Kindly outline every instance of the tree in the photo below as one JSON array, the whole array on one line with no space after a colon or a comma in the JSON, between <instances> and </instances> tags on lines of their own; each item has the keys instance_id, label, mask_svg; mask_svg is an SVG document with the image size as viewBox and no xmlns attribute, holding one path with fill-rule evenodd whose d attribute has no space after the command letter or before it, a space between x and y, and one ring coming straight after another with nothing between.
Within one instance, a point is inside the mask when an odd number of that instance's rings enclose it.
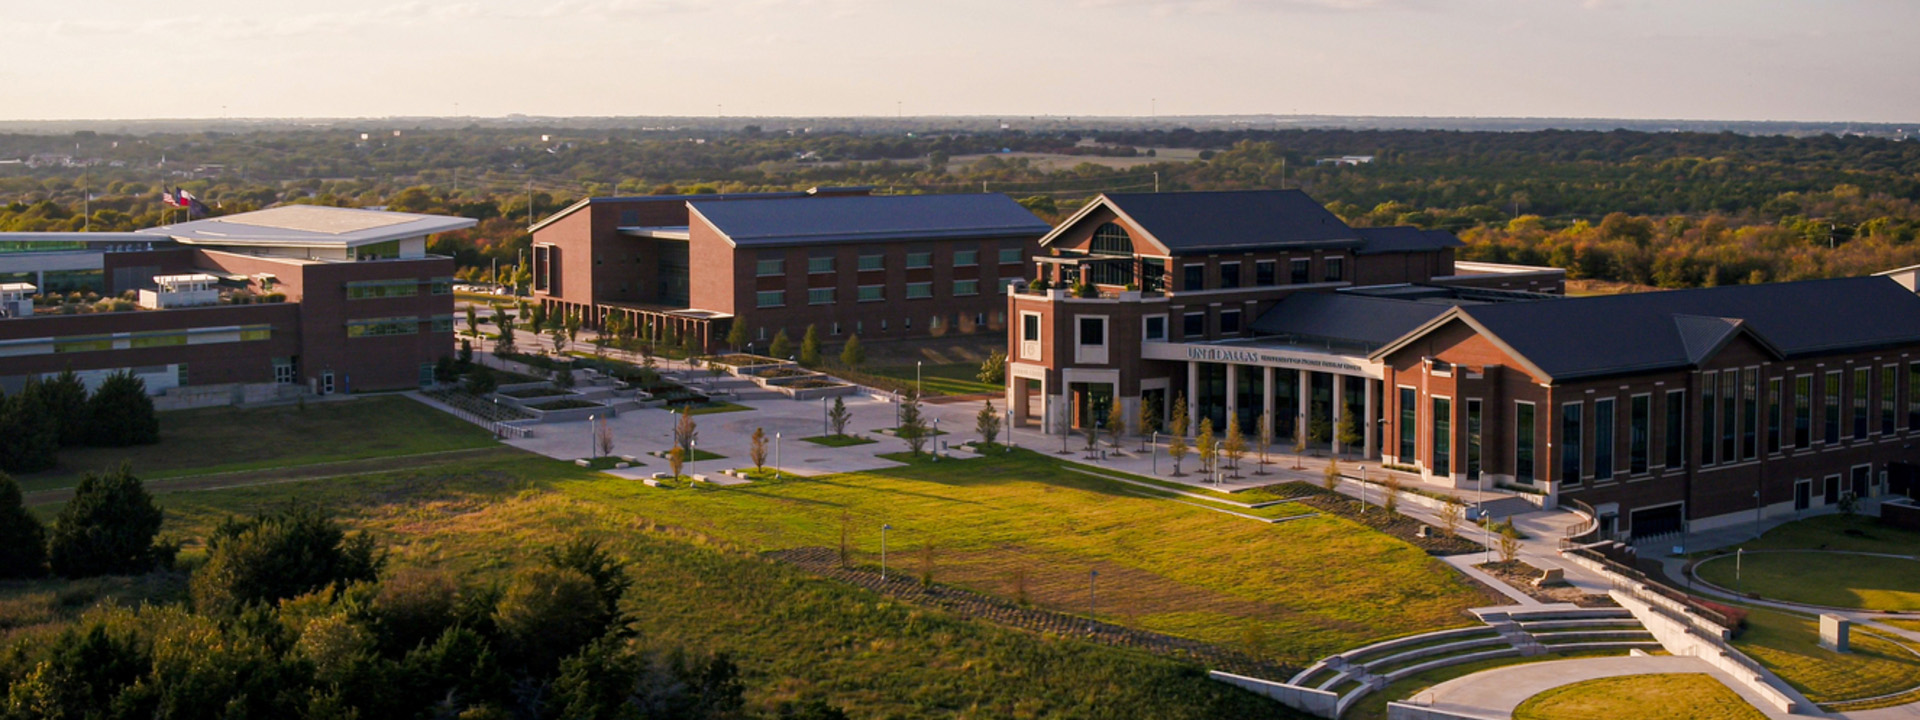
<instances>
[{"instance_id":1,"label":"tree","mask_svg":"<svg viewBox=\"0 0 1920 720\"><path fill-rule=\"evenodd\" d=\"M1123 407L1118 398L1114 398L1109 403L1109 411L1106 423L1106 431L1109 436L1109 442L1115 448L1119 448L1119 441L1125 431L1126 417Z\"/></svg>"},{"instance_id":2,"label":"tree","mask_svg":"<svg viewBox=\"0 0 1920 720\"><path fill-rule=\"evenodd\" d=\"M1202 473L1211 476L1218 458L1218 447L1215 441L1213 425L1210 418L1204 418L1200 421L1199 430L1195 442L1201 464Z\"/></svg>"},{"instance_id":3,"label":"tree","mask_svg":"<svg viewBox=\"0 0 1920 720\"><path fill-rule=\"evenodd\" d=\"M498 387L498 379L492 369L484 365L476 365L466 376L466 390L470 393L477 396L483 396L493 393Z\"/></svg>"},{"instance_id":4,"label":"tree","mask_svg":"<svg viewBox=\"0 0 1920 720\"><path fill-rule=\"evenodd\" d=\"M989 355L982 363L976 377L981 383L996 384L1004 384L1005 378L1006 361L1007 357L1004 351L996 349L991 351Z\"/></svg>"},{"instance_id":5,"label":"tree","mask_svg":"<svg viewBox=\"0 0 1920 720\"><path fill-rule=\"evenodd\" d=\"M569 342L577 342L577 336L583 325L583 318L579 312L571 312L566 313L561 323Z\"/></svg>"},{"instance_id":6,"label":"tree","mask_svg":"<svg viewBox=\"0 0 1920 720\"><path fill-rule=\"evenodd\" d=\"M985 402L981 410L976 416L976 431L980 435L982 445L990 445L996 442L1001 428L1001 419L990 401Z\"/></svg>"},{"instance_id":7,"label":"tree","mask_svg":"<svg viewBox=\"0 0 1920 720\"><path fill-rule=\"evenodd\" d=\"M1346 453L1351 454L1364 440L1360 415L1354 407L1349 405L1342 414L1337 429L1337 438Z\"/></svg>"},{"instance_id":8,"label":"tree","mask_svg":"<svg viewBox=\"0 0 1920 720\"><path fill-rule=\"evenodd\" d=\"M1457 496L1448 495L1444 503L1441 514L1443 528L1448 535L1455 535L1464 515L1465 505Z\"/></svg>"},{"instance_id":9,"label":"tree","mask_svg":"<svg viewBox=\"0 0 1920 720\"><path fill-rule=\"evenodd\" d=\"M851 419L851 415L842 398L835 396L828 416L828 420L834 436L841 437L846 436L846 429Z\"/></svg>"},{"instance_id":10,"label":"tree","mask_svg":"<svg viewBox=\"0 0 1920 720\"><path fill-rule=\"evenodd\" d=\"M615 312L608 315L602 324L602 330L599 334L596 342L602 349L609 344L617 348L627 348L627 336L630 331L629 323L624 313Z\"/></svg>"},{"instance_id":11,"label":"tree","mask_svg":"<svg viewBox=\"0 0 1920 720\"><path fill-rule=\"evenodd\" d=\"M740 352L749 340L749 331L746 323L739 318L735 318L730 324L729 330L725 338L725 342L731 352Z\"/></svg>"},{"instance_id":12,"label":"tree","mask_svg":"<svg viewBox=\"0 0 1920 720\"><path fill-rule=\"evenodd\" d=\"M493 617L508 650L500 656L516 660L532 675L542 675L555 669L561 660L605 633L608 627L600 596L591 578L577 570L536 564L517 573L496 606Z\"/></svg>"},{"instance_id":13,"label":"tree","mask_svg":"<svg viewBox=\"0 0 1920 720\"><path fill-rule=\"evenodd\" d=\"M72 370L68 369L51 379L29 381L21 394L53 423L57 431L59 444L63 446L77 446L87 442L90 419L87 388Z\"/></svg>"},{"instance_id":14,"label":"tree","mask_svg":"<svg viewBox=\"0 0 1920 720\"><path fill-rule=\"evenodd\" d=\"M930 432L923 417L918 394L910 389L902 397L900 411L900 423L896 430L897 435L908 443L911 452L915 455L923 454Z\"/></svg>"},{"instance_id":15,"label":"tree","mask_svg":"<svg viewBox=\"0 0 1920 720\"><path fill-rule=\"evenodd\" d=\"M804 366L811 367L817 367L822 363L821 350L821 343L816 325L809 324L803 337L799 354L799 363Z\"/></svg>"},{"instance_id":16,"label":"tree","mask_svg":"<svg viewBox=\"0 0 1920 720\"><path fill-rule=\"evenodd\" d=\"M1147 443L1152 434L1157 431L1159 419L1154 407L1143 400L1139 405L1137 418L1139 435L1142 439L1141 452L1149 451Z\"/></svg>"},{"instance_id":17,"label":"tree","mask_svg":"<svg viewBox=\"0 0 1920 720\"><path fill-rule=\"evenodd\" d=\"M1332 429L1328 420L1316 409L1308 424L1308 434L1311 441L1315 443L1330 442L1332 435Z\"/></svg>"},{"instance_id":18,"label":"tree","mask_svg":"<svg viewBox=\"0 0 1920 720\"><path fill-rule=\"evenodd\" d=\"M864 348L860 343L858 335L851 335L843 347L840 356L841 363L847 367L856 370L865 362L866 356Z\"/></svg>"},{"instance_id":19,"label":"tree","mask_svg":"<svg viewBox=\"0 0 1920 720\"><path fill-rule=\"evenodd\" d=\"M162 522L162 514L140 482L124 464L119 470L105 475L89 473L82 478L55 521L49 544L50 567L55 573L71 578L111 574L128 574L145 572L153 566L156 557L154 542Z\"/></svg>"},{"instance_id":20,"label":"tree","mask_svg":"<svg viewBox=\"0 0 1920 720\"><path fill-rule=\"evenodd\" d=\"M682 477L682 469L687 457L686 451L681 447L676 445L669 450L668 457L670 468L674 477L678 478Z\"/></svg>"},{"instance_id":21,"label":"tree","mask_svg":"<svg viewBox=\"0 0 1920 720\"><path fill-rule=\"evenodd\" d=\"M690 408L683 407L674 425L673 432L675 446L682 449L691 455L698 435L697 424L690 413Z\"/></svg>"},{"instance_id":22,"label":"tree","mask_svg":"<svg viewBox=\"0 0 1920 720\"><path fill-rule=\"evenodd\" d=\"M51 468L56 464L59 445L59 429L52 420L39 412L27 399L24 394L9 396L0 391L0 471L13 472L35 472Z\"/></svg>"},{"instance_id":23,"label":"tree","mask_svg":"<svg viewBox=\"0 0 1920 720\"><path fill-rule=\"evenodd\" d=\"M511 321L499 321L497 325L499 332L494 348L494 352L497 357L504 357L516 353L515 336ZM496 314L496 318L501 317Z\"/></svg>"},{"instance_id":24,"label":"tree","mask_svg":"<svg viewBox=\"0 0 1920 720\"><path fill-rule=\"evenodd\" d=\"M244 520L226 519L207 539L207 563L193 574L191 592L196 608L206 614L229 616L250 605L273 603L336 585L344 587L350 583L376 580L384 560L367 532L348 535L338 523L311 504L294 503L280 510Z\"/></svg>"},{"instance_id":25,"label":"tree","mask_svg":"<svg viewBox=\"0 0 1920 720\"><path fill-rule=\"evenodd\" d=\"M1323 474L1323 487L1329 491L1337 491L1338 483L1341 477L1341 471L1336 458L1330 458Z\"/></svg>"},{"instance_id":26,"label":"tree","mask_svg":"<svg viewBox=\"0 0 1920 720\"><path fill-rule=\"evenodd\" d=\"M1271 413L1263 412L1260 416L1258 426L1257 446L1258 450L1258 467L1255 472L1256 475L1263 475L1267 474L1264 468L1269 464L1269 449L1274 437L1272 418Z\"/></svg>"},{"instance_id":27,"label":"tree","mask_svg":"<svg viewBox=\"0 0 1920 720\"><path fill-rule=\"evenodd\" d=\"M1228 425L1226 434L1221 450L1233 477L1238 477L1238 463L1246 449L1246 440L1240 429L1237 415L1231 415L1228 419Z\"/></svg>"},{"instance_id":28,"label":"tree","mask_svg":"<svg viewBox=\"0 0 1920 720\"><path fill-rule=\"evenodd\" d=\"M1402 481L1397 473L1387 471L1384 483L1385 489L1383 507L1389 514L1397 511L1399 497L1402 487Z\"/></svg>"},{"instance_id":29,"label":"tree","mask_svg":"<svg viewBox=\"0 0 1920 720\"><path fill-rule=\"evenodd\" d=\"M793 344L783 327L774 336L769 346L769 354L773 357L779 359L787 359L793 352Z\"/></svg>"},{"instance_id":30,"label":"tree","mask_svg":"<svg viewBox=\"0 0 1920 720\"><path fill-rule=\"evenodd\" d=\"M122 371L108 376L95 391L88 405L91 438L94 445L117 447L156 443L159 439L158 422L152 400L148 395L143 381L129 372Z\"/></svg>"},{"instance_id":31,"label":"tree","mask_svg":"<svg viewBox=\"0 0 1920 720\"><path fill-rule=\"evenodd\" d=\"M1503 563L1510 563L1515 560L1521 547L1520 541L1511 535L1503 533L1496 536L1497 550Z\"/></svg>"},{"instance_id":32,"label":"tree","mask_svg":"<svg viewBox=\"0 0 1920 720\"><path fill-rule=\"evenodd\" d=\"M549 338L552 344L554 353L557 356L564 355L569 339L567 334L564 329L557 328L549 331Z\"/></svg>"},{"instance_id":33,"label":"tree","mask_svg":"<svg viewBox=\"0 0 1920 720\"><path fill-rule=\"evenodd\" d=\"M679 349L684 356L690 358L700 354L704 351L699 340L697 333L688 332L683 335L681 344Z\"/></svg>"},{"instance_id":34,"label":"tree","mask_svg":"<svg viewBox=\"0 0 1920 720\"><path fill-rule=\"evenodd\" d=\"M1183 393L1176 393L1170 423L1168 430L1173 436L1183 436L1189 431L1190 409Z\"/></svg>"},{"instance_id":35,"label":"tree","mask_svg":"<svg viewBox=\"0 0 1920 720\"><path fill-rule=\"evenodd\" d=\"M1171 434L1167 443L1167 452L1173 462L1173 477L1182 477L1181 462L1190 450L1183 435Z\"/></svg>"},{"instance_id":36,"label":"tree","mask_svg":"<svg viewBox=\"0 0 1920 720\"><path fill-rule=\"evenodd\" d=\"M469 304L465 306L465 318L469 334L475 337L479 337L477 305Z\"/></svg>"},{"instance_id":37,"label":"tree","mask_svg":"<svg viewBox=\"0 0 1920 720\"><path fill-rule=\"evenodd\" d=\"M751 443L749 455L757 472L763 470L768 456L767 437L763 428L756 427L750 438Z\"/></svg>"},{"instance_id":38,"label":"tree","mask_svg":"<svg viewBox=\"0 0 1920 720\"><path fill-rule=\"evenodd\" d=\"M46 573L46 531L41 522L24 508L20 487L10 475L0 471L0 578L38 577Z\"/></svg>"},{"instance_id":39,"label":"tree","mask_svg":"<svg viewBox=\"0 0 1920 720\"><path fill-rule=\"evenodd\" d=\"M600 456L610 456L615 443L615 435L606 419L602 418L597 421L595 432L596 445Z\"/></svg>"}]
</instances>

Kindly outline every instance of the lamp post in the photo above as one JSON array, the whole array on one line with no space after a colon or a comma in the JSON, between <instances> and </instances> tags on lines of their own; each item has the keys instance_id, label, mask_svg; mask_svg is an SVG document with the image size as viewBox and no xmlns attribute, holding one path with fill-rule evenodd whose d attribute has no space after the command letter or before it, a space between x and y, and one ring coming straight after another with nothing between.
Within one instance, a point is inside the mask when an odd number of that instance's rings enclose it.
<instances>
[{"instance_id":1,"label":"lamp post","mask_svg":"<svg viewBox=\"0 0 1920 720\"><path fill-rule=\"evenodd\" d=\"M1157 445L1157 430L1150 434L1149 446L1148 450L1152 460L1153 473L1157 476L1158 471L1157 466L1158 451L1154 449Z\"/></svg>"},{"instance_id":2,"label":"lamp post","mask_svg":"<svg viewBox=\"0 0 1920 720\"><path fill-rule=\"evenodd\" d=\"M827 397L822 397L823 423L823 427L822 438L830 436L830 421L829 417L830 413Z\"/></svg>"},{"instance_id":3,"label":"lamp post","mask_svg":"<svg viewBox=\"0 0 1920 720\"><path fill-rule=\"evenodd\" d=\"M939 458L941 445L939 426L940 418L935 417L933 424L933 455L936 462Z\"/></svg>"},{"instance_id":4,"label":"lamp post","mask_svg":"<svg viewBox=\"0 0 1920 720\"><path fill-rule=\"evenodd\" d=\"M916 381L915 388L917 397L922 394L922 374L921 370L923 361L916 360Z\"/></svg>"},{"instance_id":5,"label":"lamp post","mask_svg":"<svg viewBox=\"0 0 1920 720\"><path fill-rule=\"evenodd\" d=\"M1013 412L1010 406L1005 412L1006 418L1004 425L1004 446L1009 453L1013 447L1012 434L1012 422Z\"/></svg>"},{"instance_id":6,"label":"lamp post","mask_svg":"<svg viewBox=\"0 0 1920 720\"><path fill-rule=\"evenodd\" d=\"M891 529L891 524L883 524L882 529L881 568L881 579L883 583L886 581L887 574L886 565L886 532Z\"/></svg>"},{"instance_id":7,"label":"lamp post","mask_svg":"<svg viewBox=\"0 0 1920 720\"><path fill-rule=\"evenodd\" d=\"M689 450L686 464L687 476L690 480L695 476L694 470L694 464L697 459L697 440L689 440Z\"/></svg>"},{"instance_id":8,"label":"lamp post","mask_svg":"<svg viewBox=\"0 0 1920 720\"><path fill-rule=\"evenodd\" d=\"M781 475L781 466L782 432L776 431L776 455L775 460L776 480L780 479Z\"/></svg>"},{"instance_id":9,"label":"lamp post","mask_svg":"<svg viewBox=\"0 0 1920 720\"><path fill-rule=\"evenodd\" d=\"M597 416L593 415L589 415L589 424L588 428L589 432L589 458L597 457L596 453L594 433L596 429L596 420Z\"/></svg>"}]
</instances>

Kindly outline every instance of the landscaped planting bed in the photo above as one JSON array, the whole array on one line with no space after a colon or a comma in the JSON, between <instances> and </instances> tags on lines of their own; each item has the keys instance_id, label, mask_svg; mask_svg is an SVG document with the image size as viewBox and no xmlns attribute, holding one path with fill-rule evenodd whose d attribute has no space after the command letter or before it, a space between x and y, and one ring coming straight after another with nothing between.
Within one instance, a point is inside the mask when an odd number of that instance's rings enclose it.
<instances>
[{"instance_id":1,"label":"landscaped planting bed","mask_svg":"<svg viewBox=\"0 0 1920 720\"><path fill-rule=\"evenodd\" d=\"M522 399L563 396L570 394L570 391L552 387L537 387L500 392L501 395Z\"/></svg>"}]
</instances>

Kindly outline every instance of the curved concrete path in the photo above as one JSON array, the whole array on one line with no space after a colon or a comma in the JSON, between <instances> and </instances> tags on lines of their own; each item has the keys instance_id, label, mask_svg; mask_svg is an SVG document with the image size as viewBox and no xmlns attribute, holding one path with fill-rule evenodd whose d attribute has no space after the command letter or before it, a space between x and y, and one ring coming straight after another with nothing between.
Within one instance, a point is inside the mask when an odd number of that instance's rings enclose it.
<instances>
[{"instance_id":1,"label":"curved concrete path","mask_svg":"<svg viewBox=\"0 0 1920 720\"><path fill-rule=\"evenodd\" d=\"M1527 699L1553 688L1593 679L1630 675L1694 673L1711 675L1735 692L1769 718L1789 718L1794 716L1767 709L1758 697L1750 696L1741 685L1701 660L1689 657L1657 656L1625 656L1536 662L1491 669L1439 684L1410 698L1404 702L1467 717L1507 718Z\"/></svg>"}]
</instances>

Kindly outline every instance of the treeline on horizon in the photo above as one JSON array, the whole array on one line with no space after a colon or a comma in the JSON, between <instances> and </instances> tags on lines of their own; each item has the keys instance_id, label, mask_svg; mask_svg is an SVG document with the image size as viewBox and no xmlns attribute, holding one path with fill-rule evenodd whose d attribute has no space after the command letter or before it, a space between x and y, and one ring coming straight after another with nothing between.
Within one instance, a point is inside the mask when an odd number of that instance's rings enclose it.
<instances>
[{"instance_id":1,"label":"treeline on horizon","mask_svg":"<svg viewBox=\"0 0 1920 720\"><path fill-rule=\"evenodd\" d=\"M123 136L76 133L72 138L0 134L0 158L54 152L121 162L124 168L0 167L0 230L131 230L168 221L158 195L165 186L185 186L224 215L284 203L312 203L455 214L480 220L477 228L441 237L434 248L471 268L516 262L529 241L525 226L585 196L786 190L839 185L872 185L879 192L1005 192L1052 222L1101 192L1300 188L1355 225L1408 224L1454 231L1469 243L1463 259L1549 264L1569 269L1570 276L1674 287L1856 275L1920 262L1913 240L1920 234L1920 143L1861 137L1569 131L1499 132L1299 130L870 134L765 132L750 126L745 131L696 137L681 131L551 130L523 129L412 130L368 136L335 130ZM1049 170L1022 152L1134 158L1128 168L1090 162ZM1315 165L1316 158L1370 154L1374 161L1356 166ZM1175 147L1194 161L1142 157Z\"/></svg>"}]
</instances>

